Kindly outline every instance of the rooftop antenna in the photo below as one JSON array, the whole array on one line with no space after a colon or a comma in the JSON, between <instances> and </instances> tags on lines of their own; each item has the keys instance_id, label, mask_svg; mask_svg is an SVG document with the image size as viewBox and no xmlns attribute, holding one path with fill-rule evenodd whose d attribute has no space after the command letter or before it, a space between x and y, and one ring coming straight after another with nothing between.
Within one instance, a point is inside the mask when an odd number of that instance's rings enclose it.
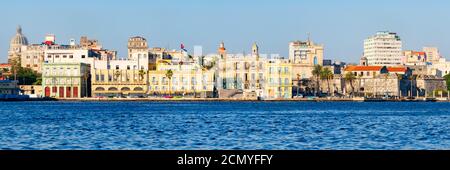
<instances>
[{"instance_id":1,"label":"rooftop antenna","mask_svg":"<svg viewBox=\"0 0 450 170\"><path fill-rule=\"evenodd\" d=\"M307 34L308 42L310 42L310 33L308 32Z\"/></svg>"}]
</instances>

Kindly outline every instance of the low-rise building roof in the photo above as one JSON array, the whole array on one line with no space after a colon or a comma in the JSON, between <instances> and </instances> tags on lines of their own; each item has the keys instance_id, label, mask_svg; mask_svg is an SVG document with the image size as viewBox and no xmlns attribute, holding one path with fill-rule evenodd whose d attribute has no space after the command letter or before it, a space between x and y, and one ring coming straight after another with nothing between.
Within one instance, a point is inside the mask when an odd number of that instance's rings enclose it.
<instances>
[{"instance_id":1,"label":"low-rise building roof","mask_svg":"<svg viewBox=\"0 0 450 170\"><path fill-rule=\"evenodd\" d=\"M380 66L349 66L345 68L345 71L379 71L384 67Z\"/></svg>"}]
</instances>

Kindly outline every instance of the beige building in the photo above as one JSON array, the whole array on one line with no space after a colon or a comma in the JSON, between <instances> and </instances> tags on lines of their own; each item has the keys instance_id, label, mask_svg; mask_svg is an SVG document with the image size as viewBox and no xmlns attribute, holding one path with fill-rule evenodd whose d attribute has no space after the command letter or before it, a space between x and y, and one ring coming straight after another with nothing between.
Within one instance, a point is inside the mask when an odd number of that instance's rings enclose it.
<instances>
[{"instance_id":1,"label":"beige building","mask_svg":"<svg viewBox=\"0 0 450 170\"><path fill-rule=\"evenodd\" d=\"M25 68L29 68L36 72L41 73L42 73L42 63L44 62L45 52L46 48L47 50L47 46L45 45L40 45L34 44L32 45L22 46L21 62L21 67Z\"/></svg>"},{"instance_id":2,"label":"beige building","mask_svg":"<svg viewBox=\"0 0 450 170\"><path fill-rule=\"evenodd\" d=\"M445 81L446 80L441 77L427 75L425 76L418 76L415 81L417 85L417 87L420 91L421 95L429 97L436 95L435 91L447 91L447 86Z\"/></svg>"},{"instance_id":3,"label":"beige building","mask_svg":"<svg viewBox=\"0 0 450 170\"><path fill-rule=\"evenodd\" d=\"M405 65L409 66L426 65L427 60L427 56L425 52L421 52L409 50L405 51L403 51L403 57L404 55L403 63L405 63Z\"/></svg>"},{"instance_id":4,"label":"beige building","mask_svg":"<svg viewBox=\"0 0 450 170\"><path fill-rule=\"evenodd\" d=\"M136 60L140 58L148 58L148 54L149 52L147 40L145 38L138 36L134 37L131 37L128 41L128 59L132 60Z\"/></svg>"},{"instance_id":5,"label":"beige building","mask_svg":"<svg viewBox=\"0 0 450 170\"><path fill-rule=\"evenodd\" d=\"M215 57L208 59L208 63L216 63L215 72L217 78L216 80L216 84L220 98L254 99L271 99L292 98L292 79L291 75L292 71L292 65L288 60L277 57L268 56L259 54L259 46L255 43L252 45L251 54L228 54L223 41L219 46L218 53Z\"/></svg>"},{"instance_id":6,"label":"beige building","mask_svg":"<svg viewBox=\"0 0 450 170\"><path fill-rule=\"evenodd\" d=\"M347 66L344 70L344 76L348 73L352 73L354 76L353 84L347 81L345 82L345 86L346 94L350 93L353 88L353 92L357 94L371 97L388 95L393 96L399 96L400 92L399 93L400 86L399 77L410 73L411 69L410 71L407 67L397 67L375 66Z\"/></svg>"},{"instance_id":7,"label":"beige building","mask_svg":"<svg viewBox=\"0 0 450 170\"><path fill-rule=\"evenodd\" d=\"M20 85L20 89L23 94L28 95L32 98L37 98L44 97L41 95L45 93L44 92L43 89L41 85Z\"/></svg>"},{"instance_id":8,"label":"beige building","mask_svg":"<svg viewBox=\"0 0 450 170\"><path fill-rule=\"evenodd\" d=\"M128 96L133 97L142 97L147 95L148 89L148 76L147 71L141 70L114 69L113 69L94 69L91 74L92 74L92 97L126 97Z\"/></svg>"},{"instance_id":9,"label":"beige building","mask_svg":"<svg viewBox=\"0 0 450 170\"><path fill-rule=\"evenodd\" d=\"M439 61L434 63L430 66L429 67L430 70L429 75L435 75L439 77L442 77L446 75L450 74L450 62L445 59L446 58L441 58Z\"/></svg>"},{"instance_id":10,"label":"beige building","mask_svg":"<svg viewBox=\"0 0 450 170\"><path fill-rule=\"evenodd\" d=\"M427 57L427 62L436 63L436 62L440 62L440 60L442 57L441 58L440 53L438 49L439 48L433 47L423 47L423 51L424 51Z\"/></svg>"},{"instance_id":11,"label":"beige building","mask_svg":"<svg viewBox=\"0 0 450 170\"><path fill-rule=\"evenodd\" d=\"M400 90L400 81L397 75L385 73L386 74L380 74L368 79L365 79L363 85L362 83L361 87L363 90L364 96L371 97L390 96L394 96L398 97L401 95Z\"/></svg>"},{"instance_id":12,"label":"beige building","mask_svg":"<svg viewBox=\"0 0 450 170\"><path fill-rule=\"evenodd\" d=\"M323 65L324 49L323 45L316 44L309 40L305 42L299 41L290 42L289 47L289 61L293 64L292 79L296 80L299 76L301 80L302 79L308 79L312 77L312 71L315 65Z\"/></svg>"},{"instance_id":13,"label":"beige building","mask_svg":"<svg viewBox=\"0 0 450 170\"><path fill-rule=\"evenodd\" d=\"M259 48L255 42L252 46L252 53L248 55L240 54L227 54L222 43L219 48L219 52L221 52L218 57L217 64L218 62L218 76L219 78L217 84L219 91L231 91L237 94L238 98L250 98L255 99L259 96L263 96L265 79L264 75L265 73L266 59L260 57L259 52ZM232 97L233 96L227 95L226 98Z\"/></svg>"}]
</instances>

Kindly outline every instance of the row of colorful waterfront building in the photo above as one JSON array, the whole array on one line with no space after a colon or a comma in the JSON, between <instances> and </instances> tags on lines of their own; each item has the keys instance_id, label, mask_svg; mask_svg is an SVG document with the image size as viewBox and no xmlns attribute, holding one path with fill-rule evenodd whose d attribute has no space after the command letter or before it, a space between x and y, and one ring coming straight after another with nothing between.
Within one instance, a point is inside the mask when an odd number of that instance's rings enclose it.
<instances>
[{"instance_id":1,"label":"row of colorful waterfront building","mask_svg":"<svg viewBox=\"0 0 450 170\"><path fill-rule=\"evenodd\" d=\"M390 97L394 98L409 97L426 97L447 94L447 86L443 77L450 72L450 63L446 61L435 47L426 47L421 51L403 51L401 39L397 34L389 32L380 32L364 41L364 53L359 64L349 64L324 59L324 46L310 40L289 42L289 57L260 54L258 45L254 43L249 54L229 54L223 42L218 45L217 53L205 55L197 52L190 54L182 44L180 49L172 50L156 47L149 47L146 39L140 36L132 37L128 40L128 52L126 58L119 58L116 51L103 48L99 41L81 37L78 43L72 38L67 45L58 44L54 35L48 34L42 43L30 44L19 26L15 35L11 40L8 55L8 64L1 64L0 94L27 94L34 97L73 98L93 97L98 98L158 98L162 97L207 98L260 99L264 100L300 98L308 96L349 97L353 96L368 97ZM28 68L42 76L42 81L38 84L17 86L15 73L17 67Z\"/></svg>"}]
</instances>

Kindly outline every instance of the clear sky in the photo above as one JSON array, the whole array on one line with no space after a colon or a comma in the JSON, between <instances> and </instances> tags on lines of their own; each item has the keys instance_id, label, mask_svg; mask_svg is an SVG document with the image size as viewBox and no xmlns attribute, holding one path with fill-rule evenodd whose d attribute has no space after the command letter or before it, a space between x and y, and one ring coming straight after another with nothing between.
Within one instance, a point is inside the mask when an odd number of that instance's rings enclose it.
<instances>
[{"instance_id":1,"label":"clear sky","mask_svg":"<svg viewBox=\"0 0 450 170\"><path fill-rule=\"evenodd\" d=\"M151 47L161 47L178 48L182 41L191 52L194 45L202 45L205 53L215 52L220 42L224 41L227 48L231 53L249 52L252 43L256 41L259 45L262 53L276 53L287 57L288 51L288 43L293 40L306 40L308 31L313 41L325 45L325 58L350 62L357 62L363 51L363 40L378 31L386 30L398 33L402 38L405 49L420 50L424 46L435 46L440 48L441 53L445 56L450 56L450 0L374 0L370 1L352 0L212 0L125 0L121 1L103 0L80 0L72 1L50 0L23 0L19 1L0 1L0 62L6 62L9 42L18 24L22 25L23 31L31 43L41 43L47 33L56 34L57 43L68 44L70 38L75 38L78 42L80 36L84 35L99 40L105 48L118 50L121 57L126 56L126 44L129 37L138 35L147 38Z\"/></svg>"}]
</instances>

